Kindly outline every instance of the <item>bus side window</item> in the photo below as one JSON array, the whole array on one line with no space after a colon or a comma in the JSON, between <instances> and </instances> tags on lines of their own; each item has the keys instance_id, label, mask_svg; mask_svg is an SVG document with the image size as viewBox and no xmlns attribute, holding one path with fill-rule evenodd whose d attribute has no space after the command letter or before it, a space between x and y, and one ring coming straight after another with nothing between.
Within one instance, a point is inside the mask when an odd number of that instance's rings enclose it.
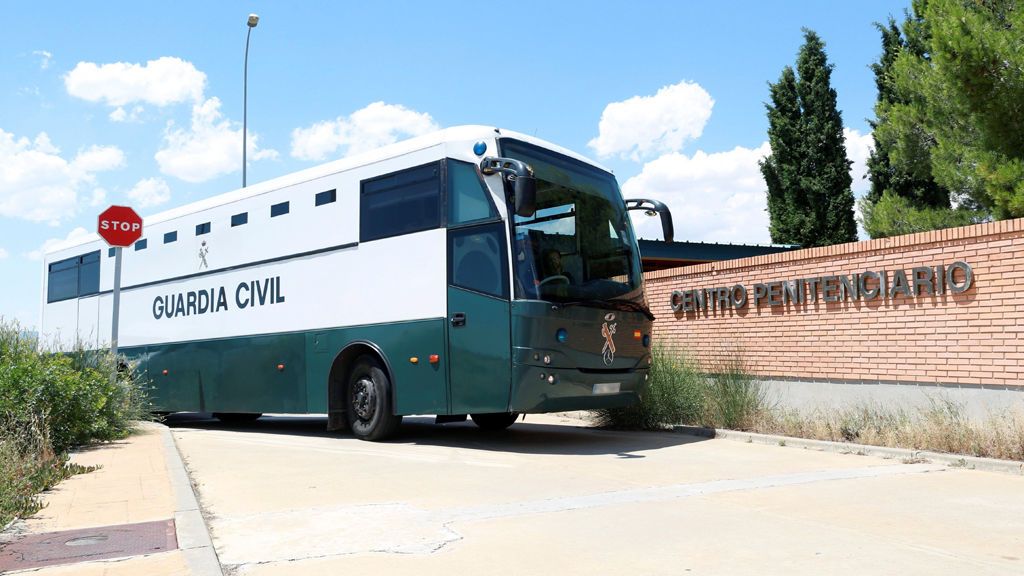
<instances>
[{"instance_id":1,"label":"bus side window","mask_svg":"<svg viewBox=\"0 0 1024 576\"><path fill-rule=\"evenodd\" d=\"M100 251L95 251L83 255L52 263L48 266L47 301L49 303L95 294L99 292Z\"/></svg>"},{"instance_id":2,"label":"bus side window","mask_svg":"<svg viewBox=\"0 0 1024 576\"><path fill-rule=\"evenodd\" d=\"M507 261L504 245L504 231L500 222L492 224L449 230L449 283L455 286L505 299L509 298Z\"/></svg>"},{"instance_id":3,"label":"bus side window","mask_svg":"<svg viewBox=\"0 0 1024 576\"><path fill-rule=\"evenodd\" d=\"M488 219L497 218L498 214L487 189L478 173L475 165L457 160L447 159L448 203L449 211L447 224L452 225Z\"/></svg>"},{"instance_id":4,"label":"bus side window","mask_svg":"<svg viewBox=\"0 0 1024 576\"><path fill-rule=\"evenodd\" d=\"M361 181L360 218L360 243L441 227L441 194L440 161L427 164L367 180Z\"/></svg>"}]
</instances>

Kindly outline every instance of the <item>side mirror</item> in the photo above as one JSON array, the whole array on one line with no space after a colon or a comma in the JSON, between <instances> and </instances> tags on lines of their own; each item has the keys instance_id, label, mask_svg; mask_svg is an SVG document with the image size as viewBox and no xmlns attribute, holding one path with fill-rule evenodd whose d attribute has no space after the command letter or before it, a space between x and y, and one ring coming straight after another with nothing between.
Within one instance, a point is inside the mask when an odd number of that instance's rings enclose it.
<instances>
[{"instance_id":1,"label":"side mirror","mask_svg":"<svg viewBox=\"0 0 1024 576\"><path fill-rule=\"evenodd\" d=\"M515 211L517 215L525 217L531 216L536 213L536 179L532 176L514 176L515 179L513 183L515 206Z\"/></svg>"},{"instance_id":2,"label":"side mirror","mask_svg":"<svg viewBox=\"0 0 1024 576\"><path fill-rule=\"evenodd\" d=\"M521 161L509 158L495 157L485 157L481 162L480 167L482 174L489 175L500 173L504 176L502 181L509 184L514 198L514 209L516 214L520 216L532 216L536 211L536 181L532 167Z\"/></svg>"},{"instance_id":3,"label":"side mirror","mask_svg":"<svg viewBox=\"0 0 1024 576\"><path fill-rule=\"evenodd\" d=\"M629 199L625 201L626 205L627 211L636 210L644 210L646 215L652 216L656 213L660 215L661 223L665 242L674 242L674 227L671 213L668 207L660 201L647 199Z\"/></svg>"}]
</instances>

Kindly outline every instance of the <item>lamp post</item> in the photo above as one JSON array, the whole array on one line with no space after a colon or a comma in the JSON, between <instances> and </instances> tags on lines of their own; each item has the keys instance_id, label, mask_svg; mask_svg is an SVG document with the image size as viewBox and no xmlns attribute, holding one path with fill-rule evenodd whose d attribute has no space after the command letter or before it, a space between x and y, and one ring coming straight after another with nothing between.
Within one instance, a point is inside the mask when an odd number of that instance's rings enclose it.
<instances>
[{"instance_id":1,"label":"lamp post","mask_svg":"<svg viewBox=\"0 0 1024 576\"><path fill-rule=\"evenodd\" d=\"M243 188L246 187L247 141L247 67L248 59L249 41L252 29L257 26L260 17L256 14L249 14L247 22L248 29L247 32L245 54L243 78L243 175Z\"/></svg>"}]
</instances>

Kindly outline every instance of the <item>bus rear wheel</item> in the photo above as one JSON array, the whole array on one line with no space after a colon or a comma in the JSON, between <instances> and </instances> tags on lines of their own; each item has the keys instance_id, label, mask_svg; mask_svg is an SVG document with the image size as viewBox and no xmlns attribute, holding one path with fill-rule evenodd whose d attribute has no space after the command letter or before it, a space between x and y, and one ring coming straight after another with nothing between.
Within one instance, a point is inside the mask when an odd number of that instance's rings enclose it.
<instances>
[{"instance_id":1,"label":"bus rear wheel","mask_svg":"<svg viewBox=\"0 0 1024 576\"><path fill-rule=\"evenodd\" d=\"M261 417L263 413L228 413L214 412L212 415L217 419L226 424L237 424L250 423L255 421Z\"/></svg>"},{"instance_id":2,"label":"bus rear wheel","mask_svg":"<svg viewBox=\"0 0 1024 576\"><path fill-rule=\"evenodd\" d=\"M393 414L390 381L379 360L372 356L362 356L356 360L349 375L345 393L346 410L351 429L354 435L360 439L373 441L382 440L395 434L401 424L402 416Z\"/></svg>"},{"instance_id":3,"label":"bus rear wheel","mask_svg":"<svg viewBox=\"0 0 1024 576\"><path fill-rule=\"evenodd\" d=\"M517 412L511 412L507 413L497 413L471 414L472 421L481 429L492 431L507 429L515 422L519 415Z\"/></svg>"}]
</instances>

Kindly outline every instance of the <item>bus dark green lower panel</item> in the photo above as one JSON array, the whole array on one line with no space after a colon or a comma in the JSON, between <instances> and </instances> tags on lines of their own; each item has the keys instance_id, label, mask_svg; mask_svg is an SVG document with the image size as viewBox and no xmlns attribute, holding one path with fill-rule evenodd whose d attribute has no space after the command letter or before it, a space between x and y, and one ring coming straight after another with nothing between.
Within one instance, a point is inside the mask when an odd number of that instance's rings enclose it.
<instances>
[{"instance_id":1,"label":"bus dark green lower panel","mask_svg":"<svg viewBox=\"0 0 1024 576\"><path fill-rule=\"evenodd\" d=\"M582 372L578 370L522 365L516 365L513 370L513 384L512 411L524 413L537 413L630 406L638 401L646 383L647 369L610 372ZM617 392L606 392L607 388L617 389ZM554 384L548 381L554 375Z\"/></svg>"},{"instance_id":2,"label":"bus dark green lower panel","mask_svg":"<svg viewBox=\"0 0 1024 576\"><path fill-rule=\"evenodd\" d=\"M394 406L396 414L446 414L448 405L447 366L445 334L445 317L426 320L342 328L307 333L308 352L308 382L307 387L308 413L327 413L328 385L332 365L337 357L346 347L355 343L367 343L380 350L386 358L394 392ZM439 360L436 364L429 361L431 355L437 355Z\"/></svg>"},{"instance_id":3,"label":"bus dark green lower panel","mask_svg":"<svg viewBox=\"0 0 1024 576\"><path fill-rule=\"evenodd\" d=\"M395 411L400 414L446 414L448 404L445 362L445 318L437 319L292 333L242 337L148 346L122 348L120 352L139 362L139 371L151 382L150 395L154 410L167 411L290 413L326 413L328 383L333 363L344 348L354 343L363 343L381 351L390 370L395 397ZM433 364L428 360L433 353L441 360Z\"/></svg>"},{"instance_id":4,"label":"bus dark green lower panel","mask_svg":"<svg viewBox=\"0 0 1024 576\"><path fill-rule=\"evenodd\" d=\"M285 334L210 340L121 349L125 355L139 361L139 369L151 383L150 398L154 408L163 411L268 412L306 412L305 376L306 372L305 338L302 333Z\"/></svg>"}]
</instances>

